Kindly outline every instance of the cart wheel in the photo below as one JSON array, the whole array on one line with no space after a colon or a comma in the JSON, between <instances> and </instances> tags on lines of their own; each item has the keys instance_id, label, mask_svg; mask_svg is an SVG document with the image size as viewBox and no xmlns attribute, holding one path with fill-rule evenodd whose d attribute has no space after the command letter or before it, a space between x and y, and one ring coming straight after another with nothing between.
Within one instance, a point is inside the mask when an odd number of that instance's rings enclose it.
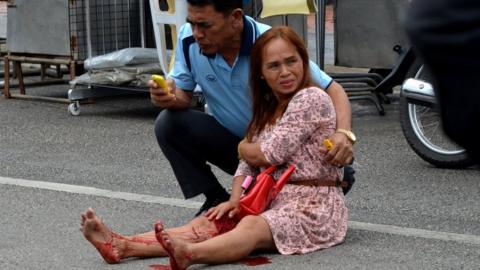
<instances>
[{"instance_id":1,"label":"cart wheel","mask_svg":"<svg viewBox=\"0 0 480 270\"><path fill-rule=\"evenodd\" d=\"M78 116L80 113L80 105L78 101L76 101L74 102L69 104L68 108L68 112L73 116Z\"/></svg>"}]
</instances>

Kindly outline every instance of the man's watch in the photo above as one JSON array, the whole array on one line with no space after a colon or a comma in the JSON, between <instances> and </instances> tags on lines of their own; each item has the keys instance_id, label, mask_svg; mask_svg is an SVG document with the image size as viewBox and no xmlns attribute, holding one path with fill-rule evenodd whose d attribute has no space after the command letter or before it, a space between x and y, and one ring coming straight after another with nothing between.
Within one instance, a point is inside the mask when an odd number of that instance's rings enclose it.
<instances>
[{"instance_id":1,"label":"man's watch","mask_svg":"<svg viewBox=\"0 0 480 270\"><path fill-rule=\"evenodd\" d=\"M339 128L334 132L343 133L347 137L352 144L353 145L356 141L356 137L354 133L352 131L344 129Z\"/></svg>"}]
</instances>

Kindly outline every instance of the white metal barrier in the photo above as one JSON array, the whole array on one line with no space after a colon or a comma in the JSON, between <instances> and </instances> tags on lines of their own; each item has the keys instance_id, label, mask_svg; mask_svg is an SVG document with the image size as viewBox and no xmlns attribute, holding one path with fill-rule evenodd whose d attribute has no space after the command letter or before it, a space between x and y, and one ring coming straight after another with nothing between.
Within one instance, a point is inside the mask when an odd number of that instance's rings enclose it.
<instances>
[{"instance_id":1,"label":"white metal barrier","mask_svg":"<svg viewBox=\"0 0 480 270\"><path fill-rule=\"evenodd\" d=\"M168 73L171 68L174 61L174 53L176 46L177 35L180 28L186 21L187 13L187 1L183 0L167 0L168 6L168 10L164 11L160 10L160 0L150 0L150 6L157 50L161 67L165 73ZM165 25L170 25L172 30L171 33L173 48L173 52L171 53L170 62L168 60L168 55L166 43Z\"/></svg>"}]
</instances>

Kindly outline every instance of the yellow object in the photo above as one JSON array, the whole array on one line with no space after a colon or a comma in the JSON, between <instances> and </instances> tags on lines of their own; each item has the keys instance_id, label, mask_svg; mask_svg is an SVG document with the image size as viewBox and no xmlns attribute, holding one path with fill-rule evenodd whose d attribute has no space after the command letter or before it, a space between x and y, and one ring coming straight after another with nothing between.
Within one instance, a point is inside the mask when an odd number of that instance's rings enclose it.
<instances>
[{"instance_id":1,"label":"yellow object","mask_svg":"<svg viewBox=\"0 0 480 270\"><path fill-rule=\"evenodd\" d=\"M154 74L154 75L151 76L151 79L156 82L157 85L165 91L167 95L169 95L171 94L169 89L163 76Z\"/></svg>"},{"instance_id":2,"label":"yellow object","mask_svg":"<svg viewBox=\"0 0 480 270\"><path fill-rule=\"evenodd\" d=\"M177 39L177 26L174 24L170 24L171 30L171 38L173 50L168 68L169 72L173 67L175 58L176 45ZM175 12L175 1L173 0L167 0L168 6L168 11L170 14L174 14Z\"/></svg>"},{"instance_id":3,"label":"yellow object","mask_svg":"<svg viewBox=\"0 0 480 270\"><path fill-rule=\"evenodd\" d=\"M316 0L263 0L263 7L261 15L261 19L270 16L290 14L303 14L316 13L317 11Z\"/></svg>"},{"instance_id":4,"label":"yellow object","mask_svg":"<svg viewBox=\"0 0 480 270\"><path fill-rule=\"evenodd\" d=\"M331 150L333 147L333 142L332 144L331 140L327 139L324 139L323 142L324 146L328 149L326 150Z\"/></svg>"}]
</instances>

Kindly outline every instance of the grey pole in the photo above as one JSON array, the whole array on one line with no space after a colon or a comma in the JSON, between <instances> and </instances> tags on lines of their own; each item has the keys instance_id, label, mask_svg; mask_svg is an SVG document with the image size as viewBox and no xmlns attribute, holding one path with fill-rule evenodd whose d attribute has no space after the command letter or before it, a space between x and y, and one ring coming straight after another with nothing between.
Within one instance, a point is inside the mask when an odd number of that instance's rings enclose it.
<instances>
[{"instance_id":1,"label":"grey pole","mask_svg":"<svg viewBox=\"0 0 480 270\"><path fill-rule=\"evenodd\" d=\"M324 63L325 41L325 0L317 0L318 11L315 16L316 30L315 28L316 38L316 48L317 56L316 54L317 63L322 70L324 69Z\"/></svg>"},{"instance_id":2,"label":"grey pole","mask_svg":"<svg viewBox=\"0 0 480 270\"><path fill-rule=\"evenodd\" d=\"M139 11L140 9L140 22L141 40L141 47L144 48L146 47L146 40L145 35L146 37L145 24L145 12L144 1L142 0L140 2Z\"/></svg>"},{"instance_id":3,"label":"grey pole","mask_svg":"<svg viewBox=\"0 0 480 270\"><path fill-rule=\"evenodd\" d=\"M86 0L85 3L85 8L86 24L86 28L87 42L87 46L88 58L91 58L92 56L92 45L91 32L90 13L90 5L89 0Z\"/></svg>"}]
</instances>

